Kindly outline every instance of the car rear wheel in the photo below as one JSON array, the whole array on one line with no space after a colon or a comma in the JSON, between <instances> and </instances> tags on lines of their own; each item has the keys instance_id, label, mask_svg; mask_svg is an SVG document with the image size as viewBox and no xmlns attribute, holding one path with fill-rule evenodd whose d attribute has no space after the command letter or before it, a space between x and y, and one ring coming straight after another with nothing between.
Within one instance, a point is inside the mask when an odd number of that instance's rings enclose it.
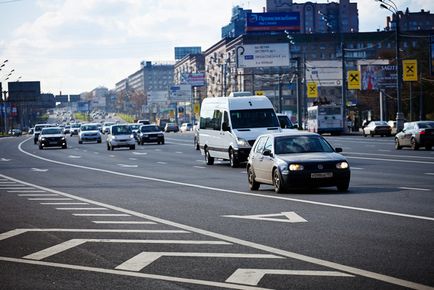
<instances>
[{"instance_id":1,"label":"car rear wheel","mask_svg":"<svg viewBox=\"0 0 434 290\"><path fill-rule=\"evenodd\" d=\"M67 149L67 145L63 145L65 146L62 146L62 149Z\"/></svg>"},{"instance_id":2,"label":"car rear wheel","mask_svg":"<svg viewBox=\"0 0 434 290\"><path fill-rule=\"evenodd\" d=\"M253 170L251 166L249 166L247 170L248 178L249 189L253 191L255 191L259 189L260 185L259 183L255 181L255 176Z\"/></svg>"},{"instance_id":3,"label":"car rear wheel","mask_svg":"<svg viewBox=\"0 0 434 290\"><path fill-rule=\"evenodd\" d=\"M414 150L418 150L419 148L419 147L415 139L413 137L411 140L411 148Z\"/></svg>"},{"instance_id":4,"label":"car rear wheel","mask_svg":"<svg viewBox=\"0 0 434 290\"><path fill-rule=\"evenodd\" d=\"M214 157L211 157L209 152L207 148L205 148L205 153L204 151L205 155L204 153L205 157L205 161L207 165L213 165L214 163Z\"/></svg>"},{"instance_id":5,"label":"car rear wheel","mask_svg":"<svg viewBox=\"0 0 434 290\"><path fill-rule=\"evenodd\" d=\"M284 191L283 181L282 180L281 175L278 169L276 167L273 172L273 183L274 189L276 193L283 193Z\"/></svg>"},{"instance_id":6,"label":"car rear wheel","mask_svg":"<svg viewBox=\"0 0 434 290\"><path fill-rule=\"evenodd\" d=\"M79 139L78 143L81 144L84 142L80 140Z\"/></svg>"},{"instance_id":7,"label":"car rear wheel","mask_svg":"<svg viewBox=\"0 0 434 290\"><path fill-rule=\"evenodd\" d=\"M131 150L135 150L135 145L132 145L128 148Z\"/></svg>"},{"instance_id":8,"label":"car rear wheel","mask_svg":"<svg viewBox=\"0 0 434 290\"><path fill-rule=\"evenodd\" d=\"M402 147L399 142L399 139L397 138L395 138L395 149L398 150L402 149Z\"/></svg>"}]
</instances>

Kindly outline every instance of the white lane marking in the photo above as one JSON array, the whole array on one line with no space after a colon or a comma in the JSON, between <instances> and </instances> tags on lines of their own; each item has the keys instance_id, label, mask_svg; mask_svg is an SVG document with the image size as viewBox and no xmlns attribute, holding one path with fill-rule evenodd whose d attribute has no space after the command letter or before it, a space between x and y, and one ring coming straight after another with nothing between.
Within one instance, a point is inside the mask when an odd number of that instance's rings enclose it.
<instances>
[{"instance_id":1,"label":"white lane marking","mask_svg":"<svg viewBox=\"0 0 434 290\"><path fill-rule=\"evenodd\" d=\"M227 253L210 253L188 252L142 252L114 268L119 270L134 271L140 271L158 259L164 256L181 257L201 257L224 258L231 258L264 259L282 259L284 258L279 256L268 254L249 254Z\"/></svg>"},{"instance_id":2,"label":"white lane marking","mask_svg":"<svg viewBox=\"0 0 434 290\"><path fill-rule=\"evenodd\" d=\"M168 162L163 162L159 161L161 162L155 162L159 164L166 165L167 163Z\"/></svg>"},{"instance_id":3,"label":"white lane marking","mask_svg":"<svg viewBox=\"0 0 434 290\"><path fill-rule=\"evenodd\" d=\"M149 153L145 152L132 152L132 154L137 155L146 155Z\"/></svg>"},{"instance_id":4,"label":"white lane marking","mask_svg":"<svg viewBox=\"0 0 434 290\"><path fill-rule=\"evenodd\" d=\"M399 187L399 189L409 190L422 191L431 191L431 189L420 188L404 187Z\"/></svg>"},{"instance_id":5,"label":"white lane marking","mask_svg":"<svg viewBox=\"0 0 434 290\"><path fill-rule=\"evenodd\" d=\"M281 275L314 276L342 277L355 277L354 275L350 275L345 273L333 271L320 271L298 270L288 270L266 269L241 269L236 270L225 282L232 283L250 285L254 286L258 284L264 275L268 274L275 275Z\"/></svg>"},{"instance_id":6,"label":"white lane marking","mask_svg":"<svg viewBox=\"0 0 434 290\"><path fill-rule=\"evenodd\" d=\"M183 154L183 152L177 151L176 150L176 154Z\"/></svg>"},{"instance_id":7,"label":"white lane marking","mask_svg":"<svg viewBox=\"0 0 434 290\"><path fill-rule=\"evenodd\" d=\"M66 200L73 200L70 198L28 198L28 200L37 201L52 201L59 200L57 201Z\"/></svg>"},{"instance_id":8,"label":"white lane marking","mask_svg":"<svg viewBox=\"0 0 434 290\"><path fill-rule=\"evenodd\" d=\"M154 240L114 239L72 239L53 246L31 254L25 256L22 258L36 260L41 260L46 258L60 253L78 246L88 242L97 243L121 243L154 244L181 244L204 245L202 244L211 245L232 245L226 242L220 241L210 241L188 240Z\"/></svg>"},{"instance_id":9,"label":"white lane marking","mask_svg":"<svg viewBox=\"0 0 434 290\"><path fill-rule=\"evenodd\" d=\"M192 166L195 168L201 169L205 169L207 167L201 166Z\"/></svg>"},{"instance_id":10,"label":"white lane marking","mask_svg":"<svg viewBox=\"0 0 434 290\"><path fill-rule=\"evenodd\" d=\"M383 149L378 149L379 152L391 152L391 150Z\"/></svg>"},{"instance_id":11,"label":"white lane marking","mask_svg":"<svg viewBox=\"0 0 434 290\"><path fill-rule=\"evenodd\" d=\"M156 224L155 222L147 221L92 221L93 223L100 224Z\"/></svg>"},{"instance_id":12,"label":"white lane marking","mask_svg":"<svg viewBox=\"0 0 434 290\"><path fill-rule=\"evenodd\" d=\"M46 172L49 170L47 169L41 169L35 168L31 168L31 171L38 172Z\"/></svg>"},{"instance_id":13,"label":"white lane marking","mask_svg":"<svg viewBox=\"0 0 434 290\"><path fill-rule=\"evenodd\" d=\"M247 172L246 171L242 171L239 173L243 174L247 174Z\"/></svg>"},{"instance_id":14,"label":"white lane marking","mask_svg":"<svg viewBox=\"0 0 434 290\"><path fill-rule=\"evenodd\" d=\"M161 151L161 149L153 149L156 151Z\"/></svg>"},{"instance_id":15,"label":"white lane marking","mask_svg":"<svg viewBox=\"0 0 434 290\"><path fill-rule=\"evenodd\" d=\"M108 156L114 158L116 156L114 155L110 155Z\"/></svg>"},{"instance_id":16,"label":"white lane marking","mask_svg":"<svg viewBox=\"0 0 434 290\"><path fill-rule=\"evenodd\" d=\"M15 186L13 187L0 187L0 191L1 189L6 190L31 190L36 188L30 187L19 186Z\"/></svg>"},{"instance_id":17,"label":"white lane marking","mask_svg":"<svg viewBox=\"0 0 434 290\"><path fill-rule=\"evenodd\" d=\"M104 214L88 213L75 213L72 215L77 216L96 216L113 217L122 217L129 216L131 215L125 214Z\"/></svg>"},{"instance_id":18,"label":"white lane marking","mask_svg":"<svg viewBox=\"0 0 434 290\"><path fill-rule=\"evenodd\" d=\"M344 155L358 155L367 156L365 155L373 156L386 157L405 158L412 158L421 159L434 160L434 158L432 157L421 156L409 155L403 155L389 154L385 154L367 153L349 152L344 152Z\"/></svg>"},{"instance_id":19,"label":"white lane marking","mask_svg":"<svg viewBox=\"0 0 434 290\"><path fill-rule=\"evenodd\" d=\"M402 160L392 159L378 158L362 157L358 157L345 155L346 158L352 159L371 160L381 161L394 162L410 163L425 164L430 164L434 165L434 162L423 161L409 160Z\"/></svg>"},{"instance_id":20,"label":"white lane marking","mask_svg":"<svg viewBox=\"0 0 434 290\"><path fill-rule=\"evenodd\" d=\"M223 215L223 217L237 218L242 219L250 219L257 220L272 221L277 222L294 223L307 222L307 221L296 213L294 212L281 212L283 213L272 214L250 215L238 216L240 215ZM284 217L282 218L276 218L278 217Z\"/></svg>"},{"instance_id":21,"label":"white lane marking","mask_svg":"<svg viewBox=\"0 0 434 290\"><path fill-rule=\"evenodd\" d=\"M4 181L0 181L0 186L2 186L4 184L9 184L7 185L14 184L18 184L16 182L10 181L5 181L8 179L0 179Z\"/></svg>"},{"instance_id":22,"label":"white lane marking","mask_svg":"<svg viewBox=\"0 0 434 290\"><path fill-rule=\"evenodd\" d=\"M1 158L0 160L4 162L12 161L10 160L12 159Z\"/></svg>"},{"instance_id":23,"label":"white lane marking","mask_svg":"<svg viewBox=\"0 0 434 290\"><path fill-rule=\"evenodd\" d=\"M434 175L434 173L423 173L426 175Z\"/></svg>"},{"instance_id":24,"label":"white lane marking","mask_svg":"<svg viewBox=\"0 0 434 290\"><path fill-rule=\"evenodd\" d=\"M356 170L362 170L365 168L355 167L351 167L353 166L349 167L353 170L353 169Z\"/></svg>"},{"instance_id":25,"label":"white lane marking","mask_svg":"<svg viewBox=\"0 0 434 290\"><path fill-rule=\"evenodd\" d=\"M317 205L350 210L395 216L402 217L434 221L434 217L421 216L394 212L371 209L335 204L299 199L277 196L273 196L262 194L238 191L194 184L169 180L165 179L134 175L120 172L111 171L111 170L95 168L87 166L66 163L49 159L24 151L21 147L26 140L19 143L19 150L23 153L38 159L57 164L94 171L108 173L121 176L170 184L181 186L203 189L234 194L259 198L263 198L290 201ZM32 185L37 188L44 189L47 188L35 185L22 181L0 174L0 175L11 180L19 181L21 184Z\"/></svg>"},{"instance_id":26,"label":"white lane marking","mask_svg":"<svg viewBox=\"0 0 434 290\"><path fill-rule=\"evenodd\" d=\"M135 161L139 159L136 158L127 158L130 160Z\"/></svg>"},{"instance_id":27,"label":"white lane marking","mask_svg":"<svg viewBox=\"0 0 434 290\"><path fill-rule=\"evenodd\" d=\"M118 166L126 168L136 168L139 166L137 165L120 164L117 164Z\"/></svg>"},{"instance_id":28,"label":"white lane marking","mask_svg":"<svg viewBox=\"0 0 434 290\"><path fill-rule=\"evenodd\" d=\"M6 232L0 234L0 241L3 240L20 235L24 233L31 232L62 232L83 233L183 233L189 234L190 232L183 230L153 230L131 229L76 229L54 228L19 228L21 229L16 229ZM125 244L126 243L131 240L126 240Z\"/></svg>"},{"instance_id":29,"label":"white lane marking","mask_svg":"<svg viewBox=\"0 0 434 290\"><path fill-rule=\"evenodd\" d=\"M116 211L125 213L129 215L141 218L185 230L186 231L195 233L236 244L274 254L326 267L360 276L409 288L413 288L417 289L422 288L427 288L428 286L410 281L405 280L369 271L362 269L341 264L288 251L248 241L205 230L159 218L130 210L95 201L44 187L31 184L36 187L51 192L74 198L77 200L90 203L99 206L109 208ZM0 174L0 177L8 178L15 181L30 185L30 183L18 180L17 179ZM8 232L0 235L0 240L2 240L2 235L3 235L7 238L14 234L15 230ZM434 218L424 217L408 216L408 217L434 220ZM308 202L303 200L295 200L293 201ZM22 233L24 230L17 230ZM122 176L126 176L126 174L122 174ZM332 206L330 203L328 206ZM248 194L253 196L253 194ZM317 202L312 203L317 204Z\"/></svg>"},{"instance_id":30,"label":"white lane marking","mask_svg":"<svg viewBox=\"0 0 434 290\"><path fill-rule=\"evenodd\" d=\"M35 193L44 192L46 191L40 190L7 190L8 193Z\"/></svg>"},{"instance_id":31,"label":"white lane marking","mask_svg":"<svg viewBox=\"0 0 434 290\"><path fill-rule=\"evenodd\" d=\"M46 203L39 203L42 205L88 205L88 203L80 202L50 202Z\"/></svg>"},{"instance_id":32,"label":"white lane marking","mask_svg":"<svg viewBox=\"0 0 434 290\"><path fill-rule=\"evenodd\" d=\"M40 261L21 259L5 257L0 257L1 261L34 265L46 266L50 267L83 271L107 274L138 278L151 279L171 282L180 283L190 284L210 287L214 287L222 289L228 289L251 290L266 290L266 288L261 288L250 286L238 285L226 283L202 280L183 278L168 276L141 273L107 269L93 267L81 266L58 263Z\"/></svg>"},{"instance_id":33,"label":"white lane marking","mask_svg":"<svg viewBox=\"0 0 434 290\"><path fill-rule=\"evenodd\" d=\"M56 210L67 210L65 211L70 210L85 210L83 211L88 210L109 210L106 208L56 208Z\"/></svg>"},{"instance_id":34,"label":"white lane marking","mask_svg":"<svg viewBox=\"0 0 434 290\"><path fill-rule=\"evenodd\" d=\"M82 156L74 155L70 155L67 157L74 159L80 159L81 157Z\"/></svg>"},{"instance_id":35,"label":"white lane marking","mask_svg":"<svg viewBox=\"0 0 434 290\"><path fill-rule=\"evenodd\" d=\"M38 193L30 194L32 193L29 193L25 194L18 194L18 196L27 197L40 197L47 196L45 197L52 196L59 196L58 194L48 193Z\"/></svg>"},{"instance_id":36,"label":"white lane marking","mask_svg":"<svg viewBox=\"0 0 434 290\"><path fill-rule=\"evenodd\" d=\"M196 160L196 162L200 162L203 163L205 161L202 159L198 160Z\"/></svg>"}]
</instances>

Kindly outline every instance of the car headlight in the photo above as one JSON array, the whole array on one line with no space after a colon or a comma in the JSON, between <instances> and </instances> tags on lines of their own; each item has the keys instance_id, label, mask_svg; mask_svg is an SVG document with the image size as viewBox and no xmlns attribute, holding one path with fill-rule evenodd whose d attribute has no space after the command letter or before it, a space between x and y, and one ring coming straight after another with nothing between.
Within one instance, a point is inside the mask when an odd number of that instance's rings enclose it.
<instances>
[{"instance_id":1,"label":"car headlight","mask_svg":"<svg viewBox=\"0 0 434 290\"><path fill-rule=\"evenodd\" d=\"M64 141L65 139L65 137L62 137L61 140Z\"/></svg>"},{"instance_id":2,"label":"car headlight","mask_svg":"<svg viewBox=\"0 0 434 290\"><path fill-rule=\"evenodd\" d=\"M237 144L240 146L249 146L249 144L247 140L242 138L238 138L237 140Z\"/></svg>"},{"instance_id":3,"label":"car headlight","mask_svg":"<svg viewBox=\"0 0 434 290\"><path fill-rule=\"evenodd\" d=\"M130 138L132 138L133 140L134 136L133 133L132 135L131 133Z\"/></svg>"},{"instance_id":4,"label":"car headlight","mask_svg":"<svg viewBox=\"0 0 434 290\"><path fill-rule=\"evenodd\" d=\"M345 169L349 168L349 164L348 163L344 161L345 162L340 162L336 164L336 168L339 169Z\"/></svg>"},{"instance_id":5,"label":"car headlight","mask_svg":"<svg viewBox=\"0 0 434 290\"><path fill-rule=\"evenodd\" d=\"M304 170L304 166L300 164L290 164L289 166L289 170L292 171L300 171Z\"/></svg>"},{"instance_id":6,"label":"car headlight","mask_svg":"<svg viewBox=\"0 0 434 290\"><path fill-rule=\"evenodd\" d=\"M148 138L148 134L143 134L144 139L145 138Z\"/></svg>"},{"instance_id":7,"label":"car headlight","mask_svg":"<svg viewBox=\"0 0 434 290\"><path fill-rule=\"evenodd\" d=\"M43 137L42 136L41 141L45 141L45 138Z\"/></svg>"}]
</instances>

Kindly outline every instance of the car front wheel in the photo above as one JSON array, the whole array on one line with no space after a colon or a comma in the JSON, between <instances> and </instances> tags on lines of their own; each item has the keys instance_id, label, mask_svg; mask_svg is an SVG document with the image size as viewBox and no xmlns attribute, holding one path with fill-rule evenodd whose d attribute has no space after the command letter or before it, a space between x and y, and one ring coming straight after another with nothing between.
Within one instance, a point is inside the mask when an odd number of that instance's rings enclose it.
<instances>
[{"instance_id":1,"label":"car front wheel","mask_svg":"<svg viewBox=\"0 0 434 290\"><path fill-rule=\"evenodd\" d=\"M255 176L253 170L251 166L249 166L247 170L248 178L249 189L253 191L255 191L259 189L260 185L259 183L255 181Z\"/></svg>"},{"instance_id":2,"label":"car front wheel","mask_svg":"<svg viewBox=\"0 0 434 290\"><path fill-rule=\"evenodd\" d=\"M229 154L230 164L232 168L234 168L238 167L240 162L239 161L237 157L236 157L233 149L232 148L229 150Z\"/></svg>"},{"instance_id":3,"label":"car front wheel","mask_svg":"<svg viewBox=\"0 0 434 290\"><path fill-rule=\"evenodd\" d=\"M213 165L214 163L214 157L211 157L209 152L207 148L203 149L206 151L204 153L205 157L205 161L207 165Z\"/></svg>"},{"instance_id":4,"label":"car front wheel","mask_svg":"<svg viewBox=\"0 0 434 290\"><path fill-rule=\"evenodd\" d=\"M402 147L399 142L399 139L397 138L395 138L395 149L398 150L402 149Z\"/></svg>"},{"instance_id":5,"label":"car front wheel","mask_svg":"<svg viewBox=\"0 0 434 290\"><path fill-rule=\"evenodd\" d=\"M283 181L281 177L281 175L278 169L276 167L273 172L273 186L276 193L283 193L284 191Z\"/></svg>"}]
</instances>

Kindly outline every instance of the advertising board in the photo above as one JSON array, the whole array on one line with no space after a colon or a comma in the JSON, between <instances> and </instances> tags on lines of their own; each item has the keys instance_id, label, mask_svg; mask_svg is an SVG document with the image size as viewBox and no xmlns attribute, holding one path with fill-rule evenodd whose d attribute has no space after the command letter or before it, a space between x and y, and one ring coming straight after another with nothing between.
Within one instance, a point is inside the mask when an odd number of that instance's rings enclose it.
<instances>
[{"instance_id":1,"label":"advertising board","mask_svg":"<svg viewBox=\"0 0 434 290\"><path fill-rule=\"evenodd\" d=\"M203 72L198 72L194 73L182 73L181 76L181 84L188 84L194 87L204 86L205 84L205 73Z\"/></svg>"},{"instance_id":2,"label":"advertising board","mask_svg":"<svg viewBox=\"0 0 434 290\"><path fill-rule=\"evenodd\" d=\"M191 101L192 95L192 86L190 85L184 84L186 85L182 85L174 86L170 87L170 101L175 102L186 102Z\"/></svg>"},{"instance_id":3,"label":"advertising board","mask_svg":"<svg viewBox=\"0 0 434 290\"><path fill-rule=\"evenodd\" d=\"M8 88L9 96L8 101L13 102L35 102L39 100L40 94L40 81L24 81L22 82L8 82Z\"/></svg>"},{"instance_id":4,"label":"advertising board","mask_svg":"<svg viewBox=\"0 0 434 290\"><path fill-rule=\"evenodd\" d=\"M306 80L312 82L317 82L319 87L327 87L342 86L342 65L341 61L337 60L338 61L306 61Z\"/></svg>"},{"instance_id":5,"label":"advertising board","mask_svg":"<svg viewBox=\"0 0 434 290\"><path fill-rule=\"evenodd\" d=\"M276 12L272 13L268 12L269 13L248 13L246 21L246 32L251 32L268 31L266 32L275 31L283 31L300 32L300 16L299 12Z\"/></svg>"},{"instance_id":6,"label":"advertising board","mask_svg":"<svg viewBox=\"0 0 434 290\"><path fill-rule=\"evenodd\" d=\"M360 70L362 78L362 85L361 90L377 90L391 88L395 88L396 86L397 77L396 66L394 65L361 65Z\"/></svg>"},{"instance_id":7,"label":"advertising board","mask_svg":"<svg viewBox=\"0 0 434 290\"><path fill-rule=\"evenodd\" d=\"M287 43L272 43L270 44L258 44L238 46L236 50L237 52L237 63L239 68L273 67L290 66L289 47Z\"/></svg>"}]
</instances>

